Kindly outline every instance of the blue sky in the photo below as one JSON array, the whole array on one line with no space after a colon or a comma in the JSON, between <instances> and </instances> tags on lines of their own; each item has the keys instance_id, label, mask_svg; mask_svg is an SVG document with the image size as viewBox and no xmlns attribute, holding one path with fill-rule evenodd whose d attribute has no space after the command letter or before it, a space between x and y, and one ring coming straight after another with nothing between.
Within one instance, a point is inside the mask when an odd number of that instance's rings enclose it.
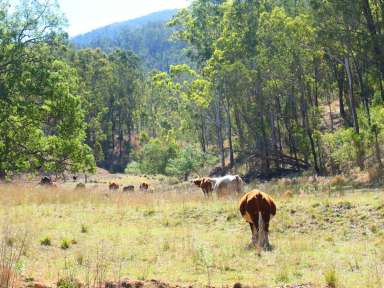
<instances>
[{"instance_id":1,"label":"blue sky","mask_svg":"<svg viewBox=\"0 0 384 288\"><path fill-rule=\"evenodd\" d=\"M188 0L58 0L62 11L64 12L69 22L68 32L70 36L73 36L90 31L90 30L116 22L122 21L135 18L146 15L150 13L168 9L186 7L188 3Z\"/></svg>"}]
</instances>

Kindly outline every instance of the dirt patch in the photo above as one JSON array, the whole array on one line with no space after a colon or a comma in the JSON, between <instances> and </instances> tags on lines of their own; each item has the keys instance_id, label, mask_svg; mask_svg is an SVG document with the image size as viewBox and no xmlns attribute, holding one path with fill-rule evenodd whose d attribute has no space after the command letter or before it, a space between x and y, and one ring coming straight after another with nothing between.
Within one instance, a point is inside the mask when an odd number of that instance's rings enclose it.
<instances>
[{"instance_id":1,"label":"dirt patch","mask_svg":"<svg viewBox=\"0 0 384 288\"><path fill-rule=\"evenodd\" d=\"M117 282L107 282L104 284L94 288L192 288L195 286L187 286L175 285L167 283L157 280L153 279L148 281L135 280L129 279L123 279ZM50 288L57 287L57 285L46 285L41 282L26 281L23 285L19 286L22 288ZM330 288L327 286L322 286L310 284L297 284L293 285L288 285L276 287L277 288ZM267 286L252 286L244 285L240 283L236 283L232 286L219 286L222 288L224 287L229 288L233 287L234 288L272 288ZM78 287L85 287L87 286L81 285ZM213 285L208 288L215 288Z\"/></svg>"}]
</instances>

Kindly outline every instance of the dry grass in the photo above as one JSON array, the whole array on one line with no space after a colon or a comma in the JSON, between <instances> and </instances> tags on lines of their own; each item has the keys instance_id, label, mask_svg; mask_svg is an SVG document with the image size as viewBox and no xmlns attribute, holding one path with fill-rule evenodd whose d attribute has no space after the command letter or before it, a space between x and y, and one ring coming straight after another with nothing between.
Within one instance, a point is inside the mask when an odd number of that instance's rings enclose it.
<instances>
[{"instance_id":1,"label":"dry grass","mask_svg":"<svg viewBox=\"0 0 384 288\"><path fill-rule=\"evenodd\" d=\"M125 276L137 279L157 279L172 283L189 284L200 286L211 284L217 286L242 282L247 284L275 286L290 283L313 283L322 285L331 278L330 267L337 277L337 283L345 287L382 287L383 281L384 246L384 195L380 193L347 193L343 196L330 196L326 193L300 194L299 189L291 189L293 195L287 198L278 197L279 192L274 193L278 207L278 213L271 223L270 241L274 248L272 252L260 252L248 248L251 234L249 228L239 215L237 199L205 199L200 191L189 184L182 184L171 186L164 184L158 179L151 179L154 193L122 193L108 192L106 184L88 184L86 190L74 190L74 183L62 185L57 189L44 189L27 185L0 185L0 221L12 229L21 229L28 232L28 248L20 260L20 274L51 283L56 283L60 279L79 279L90 287L107 279L116 281ZM134 178L118 178L121 184L132 183ZM50 239L50 246L41 245L42 239ZM67 241L69 249L61 249L62 241Z\"/></svg>"}]
</instances>

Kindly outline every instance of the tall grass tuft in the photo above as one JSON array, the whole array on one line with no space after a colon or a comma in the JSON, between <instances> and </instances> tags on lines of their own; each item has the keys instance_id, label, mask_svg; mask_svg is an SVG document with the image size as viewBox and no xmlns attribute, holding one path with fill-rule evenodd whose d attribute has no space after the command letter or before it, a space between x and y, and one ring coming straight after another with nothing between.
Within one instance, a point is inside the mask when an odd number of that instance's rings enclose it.
<instances>
[{"instance_id":1,"label":"tall grass tuft","mask_svg":"<svg viewBox=\"0 0 384 288\"><path fill-rule=\"evenodd\" d=\"M2 234L4 235L0 240L0 288L10 288L17 287L18 274L19 274L21 258L26 248L27 238L27 234L25 233L20 234L14 233L8 229L5 229Z\"/></svg>"},{"instance_id":2,"label":"tall grass tuft","mask_svg":"<svg viewBox=\"0 0 384 288\"><path fill-rule=\"evenodd\" d=\"M328 287L332 288L336 288L337 286L337 276L335 267L332 267L324 273L324 275L325 281Z\"/></svg>"}]
</instances>

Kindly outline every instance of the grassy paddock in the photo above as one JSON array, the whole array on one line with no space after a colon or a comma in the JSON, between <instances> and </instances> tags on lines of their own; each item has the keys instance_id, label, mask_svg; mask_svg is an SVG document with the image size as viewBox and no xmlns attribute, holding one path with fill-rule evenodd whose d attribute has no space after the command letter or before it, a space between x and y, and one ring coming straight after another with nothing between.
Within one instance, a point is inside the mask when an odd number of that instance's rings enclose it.
<instances>
[{"instance_id":1,"label":"grassy paddock","mask_svg":"<svg viewBox=\"0 0 384 288\"><path fill-rule=\"evenodd\" d=\"M198 286L232 284L239 281L246 284L273 286L296 283L312 283L320 285L335 282L337 287L384 287L384 194L380 192L353 192L338 196L302 194L291 198L282 198L275 195L278 207L277 216L272 220L270 240L274 248L272 252L263 252L247 248L251 237L249 227L239 216L237 199L204 199L201 192L186 185L171 186L159 184L153 187L155 193L109 193L104 186L89 184L87 190L74 191L73 186L66 186L56 189L45 189L23 185L0 185L0 221L3 225L3 236L7 240L27 235L26 251L17 265L17 270L24 275L50 283L55 283L60 278L70 276L91 284L105 280L116 280L124 276L136 279L158 279L169 283L190 284Z\"/></svg>"}]
</instances>

